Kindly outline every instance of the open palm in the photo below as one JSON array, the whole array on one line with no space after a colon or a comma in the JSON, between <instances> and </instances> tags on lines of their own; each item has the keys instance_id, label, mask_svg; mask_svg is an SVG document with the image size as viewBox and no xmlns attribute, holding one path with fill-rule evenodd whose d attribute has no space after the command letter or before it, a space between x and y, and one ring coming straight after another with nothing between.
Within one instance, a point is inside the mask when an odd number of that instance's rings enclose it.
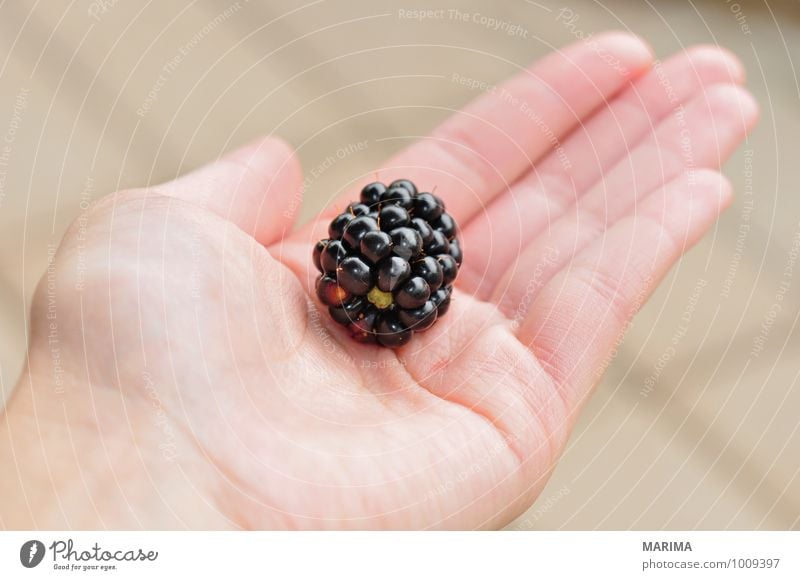
<instances>
[{"instance_id":1,"label":"open palm","mask_svg":"<svg viewBox=\"0 0 800 580\"><path fill-rule=\"evenodd\" d=\"M360 183L331 202L315 223L293 229L301 174L291 150L277 139L265 139L165 185L118 194L102 201L68 233L55 261L57 319L66 388L55 411L44 394L52 387L52 350L46 346L53 319L48 316L48 284L42 284L35 304L29 368L10 407L37 409L39 435L52 443L37 452L51 473L60 460L77 482L65 493L50 478L36 492L52 507L50 518L32 518L35 525L135 527L464 528L501 527L530 506L547 481L583 402L609 362L608 356L631 317L679 256L701 236L730 201L730 186L716 170L755 122L756 106L739 84L744 80L738 61L718 48L696 47L652 68L650 51L635 37L611 32L551 54L504 85L495 87L389 162L377 173L382 182L405 177L440 196L459 223L465 258L449 312L435 326L396 351L352 342L314 297L311 249L337 210L356 197ZM58 441L69 459L55 459ZM91 509L74 497L92 497Z\"/></svg>"}]
</instances>

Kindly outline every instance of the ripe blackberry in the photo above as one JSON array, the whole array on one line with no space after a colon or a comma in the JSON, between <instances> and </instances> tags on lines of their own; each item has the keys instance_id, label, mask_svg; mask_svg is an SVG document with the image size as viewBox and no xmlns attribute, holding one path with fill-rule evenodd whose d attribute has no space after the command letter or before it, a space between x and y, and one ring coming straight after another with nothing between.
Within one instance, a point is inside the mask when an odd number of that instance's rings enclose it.
<instances>
[{"instance_id":1,"label":"ripe blackberry","mask_svg":"<svg viewBox=\"0 0 800 580\"><path fill-rule=\"evenodd\" d=\"M317 280L317 295L335 321L348 328L353 339L366 343L376 343L393 348L406 344L414 334L430 328L449 308L454 281L463 258L455 221L446 211L442 200L431 193L418 191L416 185L402 178L387 185L377 182L364 186L359 201L349 204L344 212L332 220L329 227L329 238L318 241L313 250L313 263L321 273Z\"/></svg>"}]
</instances>

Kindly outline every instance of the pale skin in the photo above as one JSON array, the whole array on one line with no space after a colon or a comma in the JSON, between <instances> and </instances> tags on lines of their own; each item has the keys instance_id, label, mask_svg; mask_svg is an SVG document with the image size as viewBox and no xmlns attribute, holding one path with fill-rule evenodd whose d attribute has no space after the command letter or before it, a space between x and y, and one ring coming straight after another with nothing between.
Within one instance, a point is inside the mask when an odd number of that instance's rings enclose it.
<instances>
[{"instance_id":1,"label":"pale skin","mask_svg":"<svg viewBox=\"0 0 800 580\"><path fill-rule=\"evenodd\" d=\"M375 173L328 202L317 220L298 227L294 222L302 174L294 152L278 138L264 138L169 183L105 197L68 231L33 303L28 359L0 423L0 524L5 528L461 528L499 528L523 513L543 490L581 409L610 360L609 355L633 315L682 254L705 234L732 199L731 187L717 170L755 123L757 110L736 57L716 47L696 47L666 59L656 69L648 45L627 33L606 33L549 54L497 90L485 94L377 169L382 182L405 176L440 196L459 223L465 258L449 314L398 351L357 344L330 319L314 296L311 248L331 219Z\"/></svg>"}]
</instances>

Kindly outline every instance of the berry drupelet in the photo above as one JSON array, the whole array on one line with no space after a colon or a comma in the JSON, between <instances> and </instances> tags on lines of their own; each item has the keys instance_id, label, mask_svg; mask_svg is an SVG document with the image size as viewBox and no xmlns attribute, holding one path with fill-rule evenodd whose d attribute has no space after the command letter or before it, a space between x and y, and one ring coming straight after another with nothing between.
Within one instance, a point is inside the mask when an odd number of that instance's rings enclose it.
<instances>
[{"instance_id":1,"label":"berry drupelet","mask_svg":"<svg viewBox=\"0 0 800 580\"><path fill-rule=\"evenodd\" d=\"M394 348L406 344L414 334L430 328L449 308L454 281L463 259L455 221L445 210L443 202L432 193L418 192L416 186L408 179L399 179L388 185L378 182L364 186L359 201L351 203L344 212L331 221L328 232L329 238L318 241L313 250L313 262L321 274L317 280L316 290L319 300L328 307L331 317L338 323L348 328L352 337L359 342L375 343Z\"/></svg>"}]
</instances>

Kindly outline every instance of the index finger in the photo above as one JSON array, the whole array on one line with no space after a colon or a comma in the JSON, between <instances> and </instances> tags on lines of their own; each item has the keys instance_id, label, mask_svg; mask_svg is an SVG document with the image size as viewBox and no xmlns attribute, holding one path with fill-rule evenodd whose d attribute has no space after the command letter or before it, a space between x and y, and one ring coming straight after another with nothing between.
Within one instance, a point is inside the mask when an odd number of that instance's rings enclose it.
<instances>
[{"instance_id":1,"label":"index finger","mask_svg":"<svg viewBox=\"0 0 800 580\"><path fill-rule=\"evenodd\" d=\"M618 32L609 32L587 40L580 41L549 54L510 80L495 87L450 117L429 135L390 159L378 172L379 179L387 183L400 178L412 179L421 191L435 188L453 216L463 223L512 182L525 173L542 154L558 145L564 135L590 113L651 65L652 54L648 46L636 36ZM355 192L349 192L328 204L322 216L331 216L358 196L358 191L373 178L360 182Z\"/></svg>"}]
</instances>

